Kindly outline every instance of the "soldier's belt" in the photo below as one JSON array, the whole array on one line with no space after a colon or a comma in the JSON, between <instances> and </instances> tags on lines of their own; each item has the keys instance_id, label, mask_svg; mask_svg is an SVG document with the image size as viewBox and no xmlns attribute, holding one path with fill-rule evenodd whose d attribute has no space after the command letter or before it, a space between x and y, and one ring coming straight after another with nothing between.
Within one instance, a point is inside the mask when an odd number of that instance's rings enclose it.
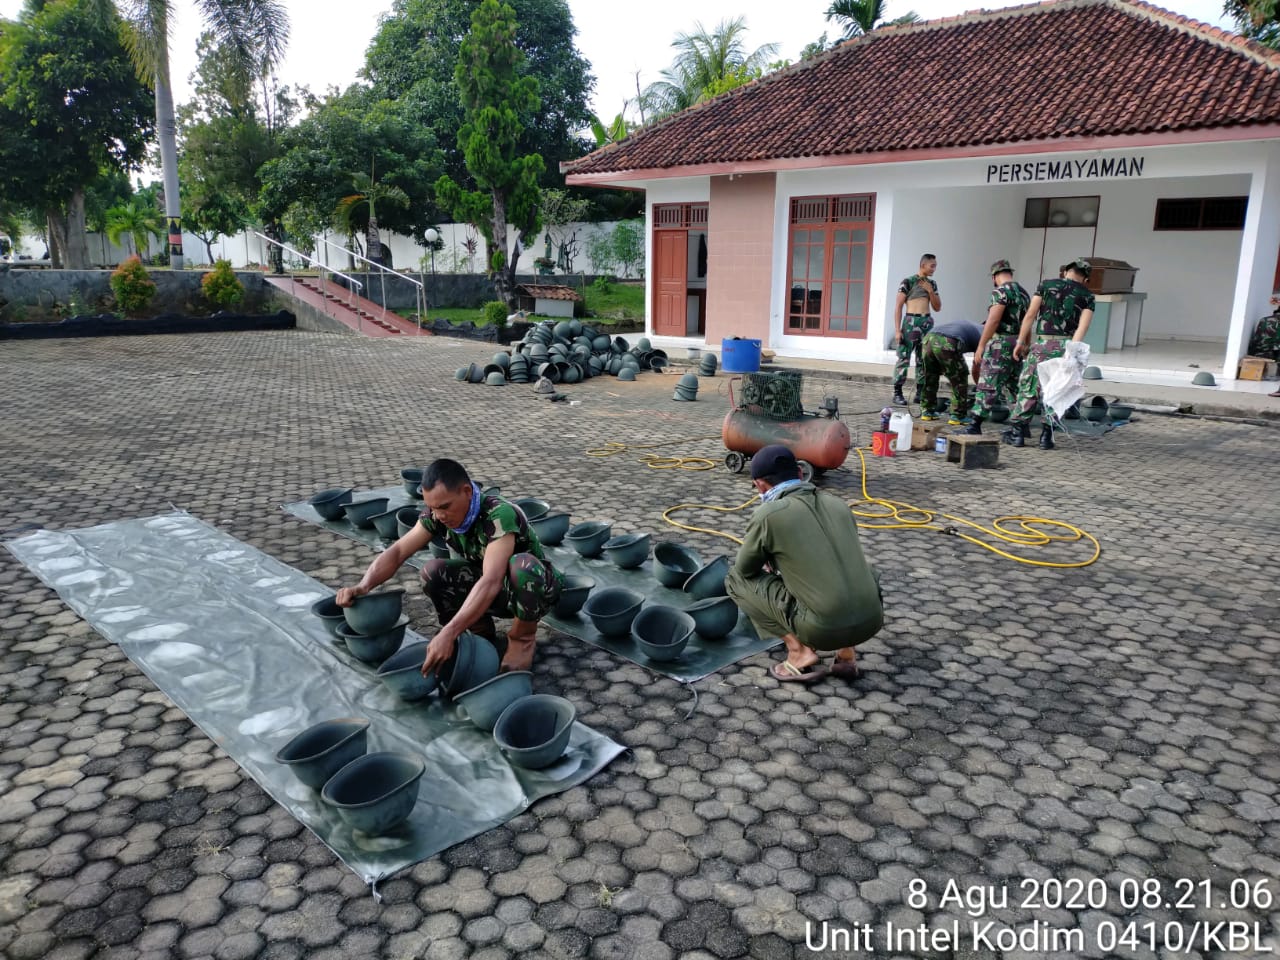
<instances>
[{"instance_id":1,"label":"soldier's belt","mask_svg":"<svg viewBox=\"0 0 1280 960\"><path fill-rule=\"evenodd\" d=\"M906 317L910 318L923 319L930 319L932 314L923 314L907 313Z\"/></svg>"}]
</instances>

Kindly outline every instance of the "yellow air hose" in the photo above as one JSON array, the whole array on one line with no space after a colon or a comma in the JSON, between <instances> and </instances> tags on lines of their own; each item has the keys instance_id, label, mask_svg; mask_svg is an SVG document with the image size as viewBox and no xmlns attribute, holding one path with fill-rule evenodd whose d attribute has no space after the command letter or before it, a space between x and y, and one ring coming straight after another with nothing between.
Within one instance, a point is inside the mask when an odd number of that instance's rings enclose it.
<instances>
[{"instance_id":1,"label":"yellow air hose","mask_svg":"<svg viewBox=\"0 0 1280 960\"><path fill-rule=\"evenodd\" d=\"M855 448L861 463L861 500L849 502L850 509L862 529L882 529L929 530L958 537L1007 559L1032 566L1065 569L1085 567L1095 562L1102 552L1099 541L1085 530L1063 521L1022 515L999 516L986 526L964 518L882 498L872 498L867 491L867 465L864 450ZM1041 548L1056 542L1066 543L1087 540L1094 549L1088 559L1074 562L1045 561L1016 555L998 546L949 525L939 524L939 519L964 526L986 537L1022 548ZM758 494L738 506L729 507L685 502L668 508L661 513L664 521L680 529L721 537L741 545L743 540L724 531L682 523L672 518L671 514L686 510L703 510L726 513L739 512L759 500ZM662 457L646 453L639 461L654 469L707 470L719 465L714 460L696 457ZM628 445L612 440L601 448L586 451L587 456L606 457L626 452L706 439L721 439L718 434L643 445ZM880 508L879 513L857 509L864 504Z\"/></svg>"}]
</instances>

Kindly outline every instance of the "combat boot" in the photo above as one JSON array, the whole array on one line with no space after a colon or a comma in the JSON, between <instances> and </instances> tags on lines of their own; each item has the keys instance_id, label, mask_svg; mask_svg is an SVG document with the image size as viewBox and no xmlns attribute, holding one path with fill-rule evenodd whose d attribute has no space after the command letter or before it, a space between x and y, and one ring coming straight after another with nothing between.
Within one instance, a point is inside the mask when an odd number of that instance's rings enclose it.
<instances>
[{"instance_id":1,"label":"combat boot","mask_svg":"<svg viewBox=\"0 0 1280 960\"><path fill-rule=\"evenodd\" d=\"M905 397L900 386L895 386L895 388L892 403L896 405L904 405L908 404Z\"/></svg>"},{"instance_id":2,"label":"combat boot","mask_svg":"<svg viewBox=\"0 0 1280 960\"><path fill-rule=\"evenodd\" d=\"M973 416L972 422L966 430L962 431L963 434L968 435L982 435L981 425L982 427L983 418L978 416Z\"/></svg>"},{"instance_id":3,"label":"combat boot","mask_svg":"<svg viewBox=\"0 0 1280 960\"><path fill-rule=\"evenodd\" d=\"M1048 423L1042 424L1042 432L1039 439L1039 447L1043 450L1051 450L1055 448L1052 433L1053 435L1052 426Z\"/></svg>"},{"instance_id":4,"label":"combat boot","mask_svg":"<svg viewBox=\"0 0 1280 960\"><path fill-rule=\"evenodd\" d=\"M1025 446L1025 442L1030 436L1030 428L1028 423L1024 422L1015 422L1006 430L1002 434L1003 441L1017 447L1021 447Z\"/></svg>"}]
</instances>

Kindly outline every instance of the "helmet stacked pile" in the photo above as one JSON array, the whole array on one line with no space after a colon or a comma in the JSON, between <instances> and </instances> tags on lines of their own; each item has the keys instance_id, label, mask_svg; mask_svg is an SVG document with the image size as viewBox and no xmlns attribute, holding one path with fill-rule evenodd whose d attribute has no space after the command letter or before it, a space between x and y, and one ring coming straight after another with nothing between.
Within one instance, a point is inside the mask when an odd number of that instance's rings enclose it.
<instances>
[{"instance_id":1,"label":"helmet stacked pile","mask_svg":"<svg viewBox=\"0 0 1280 960\"><path fill-rule=\"evenodd\" d=\"M574 319L559 321L543 321L531 327L524 340L514 344L512 353L499 352L486 367L475 363L458 369L455 376L458 381L499 385L507 382L528 383L544 378L555 384L571 384L607 374L622 380L635 380L637 373L645 370L660 371L669 365L665 351L653 349L648 338L640 338L633 347L623 337L612 337Z\"/></svg>"}]
</instances>

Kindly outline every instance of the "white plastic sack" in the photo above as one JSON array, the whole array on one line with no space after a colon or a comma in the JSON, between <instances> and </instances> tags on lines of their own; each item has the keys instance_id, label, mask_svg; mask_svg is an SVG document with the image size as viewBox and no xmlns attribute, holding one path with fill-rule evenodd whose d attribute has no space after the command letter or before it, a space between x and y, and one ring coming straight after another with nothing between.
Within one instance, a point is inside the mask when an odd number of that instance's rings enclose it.
<instances>
[{"instance_id":1,"label":"white plastic sack","mask_svg":"<svg viewBox=\"0 0 1280 960\"><path fill-rule=\"evenodd\" d=\"M1067 344L1065 356L1044 361L1037 365L1042 401L1046 409L1060 419L1072 405L1082 399L1084 394L1083 372L1089 361L1090 349L1088 343L1072 341Z\"/></svg>"}]
</instances>

